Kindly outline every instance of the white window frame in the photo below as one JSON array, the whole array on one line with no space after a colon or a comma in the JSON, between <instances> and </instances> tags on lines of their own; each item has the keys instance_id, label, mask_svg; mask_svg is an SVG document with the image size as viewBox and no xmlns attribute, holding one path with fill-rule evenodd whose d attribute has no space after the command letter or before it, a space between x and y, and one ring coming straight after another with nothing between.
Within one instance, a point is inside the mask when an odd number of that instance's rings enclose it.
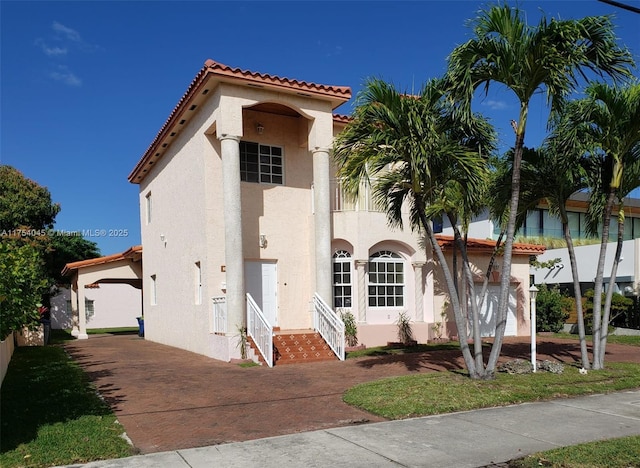
<instances>
[{"instance_id":1,"label":"white window frame","mask_svg":"<svg viewBox=\"0 0 640 468\"><path fill-rule=\"evenodd\" d=\"M334 308L351 309L353 302L353 271L351 254L347 251L343 250L337 250L333 256L332 268L333 280L332 278ZM344 281L346 275L348 275L348 282ZM347 271L344 270L345 266L349 267ZM340 266L340 270L336 271L338 265ZM344 290L349 290L347 295ZM341 294L337 294L339 290Z\"/></svg>"},{"instance_id":2,"label":"white window frame","mask_svg":"<svg viewBox=\"0 0 640 468\"><path fill-rule=\"evenodd\" d=\"M372 308L390 308L399 309L405 307L406 279L406 267L404 259L397 253L387 250L381 250L373 254L369 257L367 280L368 302L368 306Z\"/></svg>"},{"instance_id":3,"label":"white window frame","mask_svg":"<svg viewBox=\"0 0 640 468\"><path fill-rule=\"evenodd\" d=\"M202 305L202 275L201 262L197 261L195 264L195 305Z\"/></svg>"},{"instance_id":4,"label":"white window frame","mask_svg":"<svg viewBox=\"0 0 640 468\"><path fill-rule=\"evenodd\" d=\"M152 194L153 193L149 192L145 195L145 200L146 200L145 204L146 214L146 224L150 224L152 220L152 197L151 199Z\"/></svg>"},{"instance_id":5,"label":"white window frame","mask_svg":"<svg viewBox=\"0 0 640 468\"><path fill-rule=\"evenodd\" d=\"M270 145L265 145L255 142L241 140L240 145L240 169L241 181L245 182L275 185L284 185L284 151L283 147ZM256 161L247 161L249 155L247 145L256 145L257 153L251 153L251 156L257 156ZM253 166L249 171L249 165Z\"/></svg>"},{"instance_id":6,"label":"white window frame","mask_svg":"<svg viewBox=\"0 0 640 468\"><path fill-rule=\"evenodd\" d=\"M150 298L150 305L156 305L158 304L157 297L157 276L154 274L150 276L150 287L151 291Z\"/></svg>"},{"instance_id":7,"label":"white window frame","mask_svg":"<svg viewBox=\"0 0 640 468\"><path fill-rule=\"evenodd\" d=\"M88 322L95 314L95 309L94 300L89 299L85 297L84 301L85 303L85 317Z\"/></svg>"}]
</instances>

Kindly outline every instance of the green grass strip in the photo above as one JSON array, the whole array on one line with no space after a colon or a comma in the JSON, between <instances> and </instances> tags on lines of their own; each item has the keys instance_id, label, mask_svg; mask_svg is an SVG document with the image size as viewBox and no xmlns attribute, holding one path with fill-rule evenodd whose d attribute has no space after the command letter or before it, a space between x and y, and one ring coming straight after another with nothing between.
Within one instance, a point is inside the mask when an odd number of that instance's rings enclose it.
<instances>
[{"instance_id":1,"label":"green grass strip","mask_svg":"<svg viewBox=\"0 0 640 468\"><path fill-rule=\"evenodd\" d=\"M564 447L544 452L533 454L522 459L514 460L509 463L509 468L537 468L541 466L564 468L623 468L640 467L640 436L632 436L623 438L592 442L568 447Z\"/></svg>"},{"instance_id":2,"label":"green grass strip","mask_svg":"<svg viewBox=\"0 0 640 468\"><path fill-rule=\"evenodd\" d=\"M640 364L632 363L609 363L606 370L590 371L585 375L579 373L577 368L567 366L562 374L553 374L545 372L516 375L498 373L494 381L476 381L459 372L439 372L388 378L360 384L348 390L343 397L346 403L363 409L374 414L390 419L398 419L491 407L526 402L598 393L604 393L640 387Z\"/></svg>"},{"instance_id":3,"label":"green grass strip","mask_svg":"<svg viewBox=\"0 0 640 468\"><path fill-rule=\"evenodd\" d=\"M88 462L95 460L125 457L133 453L132 448L123 437L124 430L106 403L100 398L84 373L65 353L61 347L55 346L40 347L22 347L16 349L0 392L1 406L1 424L0 467L44 467Z\"/></svg>"}]
</instances>

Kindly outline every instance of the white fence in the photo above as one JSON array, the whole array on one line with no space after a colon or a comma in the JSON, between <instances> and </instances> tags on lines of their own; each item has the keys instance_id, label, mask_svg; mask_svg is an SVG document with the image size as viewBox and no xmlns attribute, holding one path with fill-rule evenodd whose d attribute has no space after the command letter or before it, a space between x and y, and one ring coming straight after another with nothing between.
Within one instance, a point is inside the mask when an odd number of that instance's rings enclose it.
<instances>
[{"instance_id":1,"label":"white fence","mask_svg":"<svg viewBox=\"0 0 640 468\"><path fill-rule=\"evenodd\" d=\"M1 386L7 371L14 349L14 337L13 333L6 337L4 341L0 341L0 386Z\"/></svg>"}]
</instances>

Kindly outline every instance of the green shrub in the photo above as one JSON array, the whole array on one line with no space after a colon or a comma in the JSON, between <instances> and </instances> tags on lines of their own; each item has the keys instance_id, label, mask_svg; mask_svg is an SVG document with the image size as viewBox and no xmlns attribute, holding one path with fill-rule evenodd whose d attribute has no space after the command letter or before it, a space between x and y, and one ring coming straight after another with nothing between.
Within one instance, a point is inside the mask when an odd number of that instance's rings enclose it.
<instances>
[{"instance_id":1,"label":"green shrub","mask_svg":"<svg viewBox=\"0 0 640 468\"><path fill-rule=\"evenodd\" d=\"M569 312L572 306L572 300L562 295L557 286L550 288L545 284L541 284L539 288L536 303L536 326L538 331L549 332L557 332L561 330L565 322L569 316Z\"/></svg>"},{"instance_id":2,"label":"green shrub","mask_svg":"<svg viewBox=\"0 0 640 468\"><path fill-rule=\"evenodd\" d=\"M619 317L632 314L634 307L634 302L632 298L626 297L618 293L613 293L610 311L610 318L609 323L612 323ZM592 289L585 292L585 310L584 314L585 318L585 326L587 333L591 333L593 321L593 304L594 290ZM606 295L604 292L602 295L601 303L604 311L604 306ZM612 326L608 326L609 330L611 331Z\"/></svg>"}]
</instances>

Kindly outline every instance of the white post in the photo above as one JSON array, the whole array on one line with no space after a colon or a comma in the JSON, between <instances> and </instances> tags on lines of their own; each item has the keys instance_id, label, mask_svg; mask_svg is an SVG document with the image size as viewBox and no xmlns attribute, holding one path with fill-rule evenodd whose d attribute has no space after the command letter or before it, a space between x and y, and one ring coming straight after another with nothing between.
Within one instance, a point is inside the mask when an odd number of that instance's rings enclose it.
<instances>
[{"instance_id":1,"label":"white post","mask_svg":"<svg viewBox=\"0 0 640 468\"><path fill-rule=\"evenodd\" d=\"M536 346L536 331L537 326L536 321L536 298L538 290L533 284L529 289L530 295L530 304L531 336L531 361L533 368L533 372L535 373L537 369Z\"/></svg>"},{"instance_id":2,"label":"white post","mask_svg":"<svg viewBox=\"0 0 640 468\"><path fill-rule=\"evenodd\" d=\"M236 328L245 325L245 304L244 263L243 248L241 202L240 167L240 154L239 145L240 137L226 134L218 136L221 142L222 162L224 215L225 229L225 253L227 320L227 335L232 335L236 333Z\"/></svg>"},{"instance_id":3,"label":"white post","mask_svg":"<svg viewBox=\"0 0 640 468\"><path fill-rule=\"evenodd\" d=\"M327 304L333 304L332 283L331 234L330 193L330 177L329 148L316 148L312 151L313 157L314 210L315 256L316 291Z\"/></svg>"}]
</instances>

